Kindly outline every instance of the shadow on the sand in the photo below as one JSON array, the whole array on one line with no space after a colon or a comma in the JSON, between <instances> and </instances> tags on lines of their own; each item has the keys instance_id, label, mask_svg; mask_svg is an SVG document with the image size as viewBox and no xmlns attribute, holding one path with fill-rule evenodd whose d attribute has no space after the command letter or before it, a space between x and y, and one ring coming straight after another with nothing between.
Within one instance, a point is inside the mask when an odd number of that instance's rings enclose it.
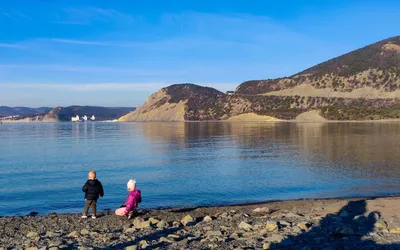
<instances>
[{"instance_id":1,"label":"shadow on the sand","mask_svg":"<svg viewBox=\"0 0 400 250\"><path fill-rule=\"evenodd\" d=\"M360 200L358 201L350 201L346 206L342 207L338 213L334 214L329 214L320 221L319 226L312 227L309 232L304 232L295 236L290 236L278 243L274 243L270 245L270 249L289 249L327 249L384 249L400 249L400 244L380 245L377 244L370 235L370 233L374 232L375 224L380 217L380 212L371 212L368 216L364 216L367 210L366 206L367 206L366 200Z\"/></svg>"}]
</instances>

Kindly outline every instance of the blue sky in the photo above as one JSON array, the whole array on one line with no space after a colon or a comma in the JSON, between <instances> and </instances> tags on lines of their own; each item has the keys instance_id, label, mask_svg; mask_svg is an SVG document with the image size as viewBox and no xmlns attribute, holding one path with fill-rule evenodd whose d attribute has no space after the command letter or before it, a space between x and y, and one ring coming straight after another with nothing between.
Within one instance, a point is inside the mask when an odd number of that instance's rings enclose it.
<instances>
[{"instance_id":1,"label":"blue sky","mask_svg":"<svg viewBox=\"0 0 400 250\"><path fill-rule=\"evenodd\" d=\"M138 106L153 92L170 84L188 82L214 87L223 91L232 90L243 81L253 79L263 79L287 76L334 57L388 37L400 35L399 19L400 1L376 0L323 0L275 0L200 0L186 1L170 0L97 0L93 1L77 0L16 0L0 2L0 105L19 106L97 105L112 106Z\"/></svg>"}]
</instances>

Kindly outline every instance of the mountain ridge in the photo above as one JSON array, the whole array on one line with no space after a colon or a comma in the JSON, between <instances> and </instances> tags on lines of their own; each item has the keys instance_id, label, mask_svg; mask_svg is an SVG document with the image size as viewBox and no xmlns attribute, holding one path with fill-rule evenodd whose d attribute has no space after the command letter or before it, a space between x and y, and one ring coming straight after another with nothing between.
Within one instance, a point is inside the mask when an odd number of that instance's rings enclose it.
<instances>
[{"instance_id":1,"label":"mountain ridge","mask_svg":"<svg viewBox=\"0 0 400 250\"><path fill-rule=\"evenodd\" d=\"M242 117L271 117L283 120L294 120L303 113L315 110L323 119L334 120L370 120L400 118L400 105L398 101L400 96L400 35L364 47L337 57L316 65L291 76L274 79L245 81L239 85L234 93L223 93L215 89L191 84L175 84L162 89L150 96L146 103L135 111L121 118L120 121L186 121L225 120L245 114L256 114Z\"/></svg>"}]
</instances>

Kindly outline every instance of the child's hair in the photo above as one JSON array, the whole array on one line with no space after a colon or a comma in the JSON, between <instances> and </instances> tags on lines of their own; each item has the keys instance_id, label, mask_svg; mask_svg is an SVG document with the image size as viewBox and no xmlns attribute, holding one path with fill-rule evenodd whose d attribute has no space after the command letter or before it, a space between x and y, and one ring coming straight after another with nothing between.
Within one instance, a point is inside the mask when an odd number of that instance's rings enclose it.
<instances>
[{"instance_id":1,"label":"child's hair","mask_svg":"<svg viewBox=\"0 0 400 250\"><path fill-rule=\"evenodd\" d=\"M96 171L92 170L91 171L90 169L89 174L93 174L95 178L96 176Z\"/></svg>"},{"instance_id":2,"label":"child's hair","mask_svg":"<svg viewBox=\"0 0 400 250\"><path fill-rule=\"evenodd\" d=\"M132 179L130 179L127 184L127 189L129 190L130 189L135 190L136 188L136 181Z\"/></svg>"}]
</instances>

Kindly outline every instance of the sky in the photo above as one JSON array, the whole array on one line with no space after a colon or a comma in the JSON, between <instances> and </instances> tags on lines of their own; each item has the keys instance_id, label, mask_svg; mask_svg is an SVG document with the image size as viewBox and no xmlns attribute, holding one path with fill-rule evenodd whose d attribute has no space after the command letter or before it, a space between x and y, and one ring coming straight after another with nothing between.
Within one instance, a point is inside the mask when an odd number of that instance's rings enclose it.
<instances>
[{"instance_id":1,"label":"sky","mask_svg":"<svg viewBox=\"0 0 400 250\"><path fill-rule=\"evenodd\" d=\"M400 0L301 0L151 0L14 0L0 2L0 105L37 107L44 106L92 105L109 106L139 106L152 93L163 87L177 83L192 83L215 88L222 91L233 90L243 81L254 79L267 79L292 75L316 64L386 38L400 35L399 15L400 11Z\"/></svg>"}]
</instances>

